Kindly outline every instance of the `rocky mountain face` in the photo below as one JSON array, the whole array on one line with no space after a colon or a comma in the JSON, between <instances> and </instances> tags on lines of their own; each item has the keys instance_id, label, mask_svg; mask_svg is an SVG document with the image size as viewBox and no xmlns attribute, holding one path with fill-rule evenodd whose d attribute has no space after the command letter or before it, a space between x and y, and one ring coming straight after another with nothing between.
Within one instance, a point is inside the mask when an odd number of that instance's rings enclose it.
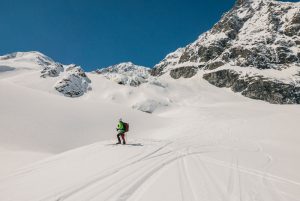
<instances>
[{"instance_id":1,"label":"rocky mountain face","mask_svg":"<svg viewBox=\"0 0 300 201\"><path fill-rule=\"evenodd\" d=\"M224 69L204 74L203 77L205 79L210 83L218 87L224 87L231 88L235 92L239 92L243 95L250 98L255 99L267 101L274 104L300 104L300 87L296 87L295 85L291 84L287 84L283 82L280 82L276 80L269 79L262 76L242 76L236 71L228 69Z\"/></svg>"},{"instance_id":2,"label":"rocky mountain face","mask_svg":"<svg viewBox=\"0 0 300 201\"><path fill-rule=\"evenodd\" d=\"M213 28L200 36L197 40L184 48L180 48L174 52L170 54L158 64L154 68L151 73L154 76L158 76L168 73L175 79L182 78L188 78L193 76L200 71L204 74L203 78L209 82L219 87L230 87L234 92L239 92L248 97L281 104L300 103L300 3L279 2L274 0L237 0L236 4L229 12L225 13L219 22L213 26Z\"/></svg>"},{"instance_id":3,"label":"rocky mountain face","mask_svg":"<svg viewBox=\"0 0 300 201\"><path fill-rule=\"evenodd\" d=\"M68 97L77 97L81 96L89 90L91 89L90 85L91 81L87 76L80 66L74 65L76 64L70 64L72 65L65 66L65 74L59 82L57 82L55 86L54 86L57 91L63 94Z\"/></svg>"},{"instance_id":4,"label":"rocky mountain face","mask_svg":"<svg viewBox=\"0 0 300 201\"><path fill-rule=\"evenodd\" d=\"M55 64L53 65L49 65L45 66L43 70L41 72L41 77L45 78L48 77L55 77L59 76L60 73L64 71L64 69L63 65L59 64Z\"/></svg>"},{"instance_id":5,"label":"rocky mountain face","mask_svg":"<svg viewBox=\"0 0 300 201\"><path fill-rule=\"evenodd\" d=\"M131 62L125 62L123 63L117 64L115 65L100 69L95 71L95 73L102 75L107 78L107 79L112 80L119 84L123 85L127 85L131 86L136 87L144 83L147 83L152 76L150 74L150 68L145 67L136 65Z\"/></svg>"}]
</instances>

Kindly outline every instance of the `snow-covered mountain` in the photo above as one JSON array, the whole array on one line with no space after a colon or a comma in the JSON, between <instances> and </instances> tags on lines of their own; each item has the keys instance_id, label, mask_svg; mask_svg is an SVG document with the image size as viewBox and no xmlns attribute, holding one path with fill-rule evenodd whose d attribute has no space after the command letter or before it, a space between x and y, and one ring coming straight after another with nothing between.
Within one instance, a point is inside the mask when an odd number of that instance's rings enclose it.
<instances>
[{"instance_id":1,"label":"snow-covered mountain","mask_svg":"<svg viewBox=\"0 0 300 201\"><path fill-rule=\"evenodd\" d=\"M204 72L203 78L209 82L219 87L230 87L233 91L242 93L243 95L251 98L264 100L273 103L300 103L300 3L279 2L274 0L238 0L233 8L223 16L221 20L210 30L202 35L194 42L183 48L181 48L170 54L153 68L152 75L159 76L168 72L175 79L182 77L188 78L194 76L199 70Z\"/></svg>"},{"instance_id":2,"label":"snow-covered mountain","mask_svg":"<svg viewBox=\"0 0 300 201\"><path fill-rule=\"evenodd\" d=\"M96 70L95 72L104 76L108 79L116 82L119 84L133 86L139 86L140 84L148 82L149 77L151 77L150 72L150 68L133 64L132 62L125 62L123 63L122 63L110 66Z\"/></svg>"},{"instance_id":3,"label":"snow-covered mountain","mask_svg":"<svg viewBox=\"0 0 300 201\"><path fill-rule=\"evenodd\" d=\"M29 52L17 52L9 54L2 56L0 56L0 72L7 71L4 69L17 70L24 70L22 69L29 70L41 70L49 68L53 68L57 67L58 68L62 67L62 65L54 61L50 58L39 52L33 51ZM53 76L53 74L49 72L49 76ZM45 77L47 73L45 71Z\"/></svg>"},{"instance_id":4,"label":"snow-covered mountain","mask_svg":"<svg viewBox=\"0 0 300 201\"><path fill-rule=\"evenodd\" d=\"M11 71L16 71L18 72L13 72L13 76L15 73L34 72L39 72L39 76L42 80L43 78L52 79L55 83L52 87L62 94L69 97L76 97L81 96L89 90L90 86L90 81L81 67L73 64L69 65L64 65L54 61L54 60L47 56L39 52L33 51L29 52L18 52L5 55L0 57L0 72L7 73L11 73Z\"/></svg>"}]
</instances>

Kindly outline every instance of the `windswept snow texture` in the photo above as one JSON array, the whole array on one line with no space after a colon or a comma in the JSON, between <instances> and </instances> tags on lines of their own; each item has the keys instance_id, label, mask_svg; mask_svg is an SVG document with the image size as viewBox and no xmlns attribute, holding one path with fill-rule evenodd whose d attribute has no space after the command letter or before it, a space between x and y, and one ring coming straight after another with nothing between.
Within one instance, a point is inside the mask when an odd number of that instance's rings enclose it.
<instances>
[{"instance_id":1,"label":"windswept snow texture","mask_svg":"<svg viewBox=\"0 0 300 201\"><path fill-rule=\"evenodd\" d=\"M127 85L136 87L144 83L148 82L149 78L151 77L149 72L150 68L145 67L136 65L130 62L124 62L126 63L122 63L115 65L111 66L101 69L94 71L98 74L100 74L106 77L107 79L112 80L119 84L123 85Z\"/></svg>"},{"instance_id":2,"label":"windswept snow texture","mask_svg":"<svg viewBox=\"0 0 300 201\"><path fill-rule=\"evenodd\" d=\"M160 102L156 100L150 100L152 99L148 100L147 100L136 104L132 106L132 108L137 109L144 112L148 113L152 113L160 107L167 107L168 105L168 103L167 102L163 103L165 102Z\"/></svg>"}]
</instances>

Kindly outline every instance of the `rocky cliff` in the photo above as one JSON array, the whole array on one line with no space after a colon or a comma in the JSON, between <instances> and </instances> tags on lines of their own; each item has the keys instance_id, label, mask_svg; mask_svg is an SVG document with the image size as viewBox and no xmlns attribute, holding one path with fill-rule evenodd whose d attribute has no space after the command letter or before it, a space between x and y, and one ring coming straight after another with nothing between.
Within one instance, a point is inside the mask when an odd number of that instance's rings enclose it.
<instances>
[{"instance_id":1,"label":"rocky cliff","mask_svg":"<svg viewBox=\"0 0 300 201\"><path fill-rule=\"evenodd\" d=\"M73 64L70 65L66 66L65 67L65 71L64 75L60 81L55 84L57 85L54 86L57 91L68 97L77 97L81 96L89 90L91 89L90 85L91 81L87 76L81 67Z\"/></svg>"},{"instance_id":2,"label":"rocky cliff","mask_svg":"<svg viewBox=\"0 0 300 201\"><path fill-rule=\"evenodd\" d=\"M204 79L219 87L231 87L233 91L240 92L244 95L251 98L263 100L273 103L299 103L300 67L300 3L279 2L274 0L238 0L230 11L224 14L220 21L213 26L211 30L203 34L194 42L183 48L181 48L170 54L158 64L154 68L151 74L155 76L159 76L168 73L175 79L183 77L188 78L193 76L199 71L204 71ZM234 90L231 86L239 85L243 79L243 87L238 90ZM228 83L223 86L223 82Z\"/></svg>"}]
</instances>

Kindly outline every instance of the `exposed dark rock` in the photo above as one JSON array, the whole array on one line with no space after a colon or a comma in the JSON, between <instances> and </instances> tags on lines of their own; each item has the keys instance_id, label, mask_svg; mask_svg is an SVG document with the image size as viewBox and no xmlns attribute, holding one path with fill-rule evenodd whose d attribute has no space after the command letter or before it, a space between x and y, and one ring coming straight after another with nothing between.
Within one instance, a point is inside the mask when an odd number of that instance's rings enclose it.
<instances>
[{"instance_id":1,"label":"exposed dark rock","mask_svg":"<svg viewBox=\"0 0 300 201\"><path fill-rule=\"evenodd\" d=\"M196 75L198 68L194 67L179 67L181 68L177 68L170 71L170 76L174 79L178 79L182 77L185 78L190 78L194 76L195 75Z\"/></svg>"},{"instance_id":2,"label":"exposed dark rock","mask_svg":"<svg viewBox=\"0 0 300 201\"><path fill-rule=\"evenodd\" d=\"M286 28L285 30L285 34L289 36L296 36L296 35L300 36L300 24L294 24L296 25L291 25Z\"/></svg>"},{"instance_id":3,"label":"exposed dark rock","mask_svg":"<svg viewBox=\"0 0 300 201\"><path fill-rule=\"evenodd\" d=\"M267 47L263 45L258 45L257 47L253 47L250 49L248 49L244 47L239 47L239 46L229 49L227 53L223 55L222 60L227 61L234 60L238 66L254 66L260 69L266 69L273 68L274 65L279 64L286 64L293 63L298 61L297 55L293 55L295 54L288 48L283 46L280 46L275 49L271 47ZM242 62L237 59L242 58L243 58Z\"/></svg>"},{"instance_id":4,"label":"exposed dark rock","mask_svg":"<svg viewBox=\"0 0 300 201\"><path fill-rule=\"evenodd\" d=\"M178 63L182 63L190 61L191 62L196 62L198 57L198 54L196 52L195 53L193 49L189 50L191 49L185 49L187 50L183 51L182 55L180 56L179 61Z\"/></svg>"},{"instance_id":5,"label":"exposed dark rock","mask_svg":"<svg viewBox=\"0 0 300 201\"><path fill-rule=\"evenodd\" d=\"M288 84L277 82L266 80L259 79L252 82L248 85L247 89L242 92L242 95L253 99L257 99L267 101L274 104L300 104L300 87L296 87L290 84Z\"/></svg>"},{"instance_id":6,"label":"exposed dark rock","mask_svg":"<svg viewBox=\"0 0 300 201\"><path fill-rule=\"evenodd\" d=\"M159 76L163 75L163 72L164 68L168 65L166 64L163 66L159 66L161 67L154 68L150 70L150 75L153 76Z\"/></svg>"},{"instance_id":7,"label":"exposed dark rock","mask_svg":"<svg viewBox=\"0 0 300 201\"><path fill-rule=\"evenodd\" d=\"M286 47L277 47L276 50L278 58L278 63L281 64L292 63L298 61L298 59L296 55L293 55L292 51L290 50Z\"/></svg>"},{"instance_id":8,"label":"exposed dark rock","mask_svg":"<svg viewBox=\"0 0 300 201\"><path fill-rule=\"evenodd\" d=\"M235 4L235 6L244 6L245 4L249 4L254 0L237 0Z\"/></svg>"},{"instance_id":9,"label":"exposed dark rock","mask_svg":"<svg viewBox=\"0 0 300 201\"><path fill-rule=\"evenodd\" d=\"M243 79L237 79L233 84L231 87L231 89L235 92L240 92L244 91L247 87L248 85L247 81L246 81Z\"/></svg>"},{"instance_id":10,"label":"exposed dark rock","mask_svg":"<svg viewBox=\"0 0 300 201\"><path fill-rule=\"evenodd\" d=\"M203 78L212 84L218 87L225 87L229 88L230 87L233 91L238 92L242 92L242 96L243 95L250 98L255 99L266 101L275 104L300 104L300 88L293 85L280 82L273 81L266 79L262 78L254 77L241 78L239 74L236 71L224 69L226 70L222 70L205 74L204 74Z\"/></svg>"},{"instance_id":11,"label":"exposed dark rock","mask_svg":"<svg viewBox=\"0 0 300 201\"><path fill-rule=\"evenodd\" d=\"M281 20L283 15L284 15L286 10L284 9L277 10L277 6L275 4L271 3L270 3L268 7L268 19L270 23L270 25L269 29L273 31L278 31L281 25L283 24Z\"/></svg>"},{"instance_id":12,"label":"exposed dark rock","mask_svg":"<svg viewBox=\"0 0 300 201\"><path fill-rule=\"evenodd\" d=\"M230 39L235 39L239 31L243 25L244 20L239 18L236 14L235 12L230 12L226 14L225 15L221 20L221 21L216 24L212 29L212 34L217 33L223 32L226 33L229 38ZM226 40L227 43L229 40Z\"/></svg>"},{"instance_id":13,"label":"exposed dark rock","mask_svg":"<svg viewBox=\"0 0 300 201\"><path fill-rule=\"evenodd\" d=\"M136 87L142 84L139 80L131 80L129 85L132 86Z\"/></svg>"},{"instance_id":14,"label":"exposed dark rock","mask_svg":"<svg viewBox=\"0 0 300 201\"><path fill-rule=\"evenodd\" d=\"M299 9L299 12L295 13L295 14L292 19L291 24L300 24L300 12L299 14L300 10Z\"/></svg>"},{"instance_id":15,"label":"exposed dark rock","mask_svg":"<svg viewBox=\"0 0 300 201\"><path fill-rule=\"evenodd\" d=\"M285 30L285 34L289 36L293 36L297 35L300 36L300 9L299 12L295 13L295 14L292 19L289 25Z\"/></svg>"},{"instance_id":16,"label":"exposed dark rock","mask_svg":"<svg viewBox=\"0 0 300 201\"><path fill-rule=\"evenodd\" d=\"M59 76L60 73L64 71L64 69L62 65L60 64L56 64L54 65L50 65L45 67L41 72L41 77L45 78L48 77L55 77Z\"/></svg>"},{"instance_id":17,"label":"exposed dark rock","mask_svg":"<svg viewBox=\"0 0 300 201\"><path fill-rule=\"evenodd\" d=\"M222 61L214 61L216 62L209 63L206 67L206 69L212 70L224 65L225 63Z\"/></svg>"},{"instance_id":18,"label":"exposed dark rock","mask_svg":"<svg viewBox=\"0 0 300 201\"><path fill-rule=\"evenodd\" d=\"M216 58L220 55L221 55L224 50L224 48L218 44L213 44L207 47L203 47L205 46L200 47L198 51L198 56L200 57L200 61L203 62L207 62Z\"/></svg>"},{"instance_id":19,"label":"exposed dark rock","mask_svg":"<svg viewBox=\"0 0 300 201\"><path fill-rule=\"evenodd\" d=\"M203 78L209 82L210 83L218 87L225 87L227 88L233 86L234 83L238 80L239 76L240 75L236 72L231 70L222 70L218 71L209 73L203 75Z\"/></svg>"},{"instance_id":20,"label":"exposed dark rock","mask_svg":"<svg viewBox=\"0 0 300 201\"><path fill-rule=\"evenodd\" d=\"M77 97L81 96L85 93L90 89L89 83L91 83L91 80L87 77L85 73L82 69L81 67L74 65L70 65L70 66L66 68L66 76L61 79L55 86L55 89L59 92L68 97Z\"/></svg>"}]
</instances>

